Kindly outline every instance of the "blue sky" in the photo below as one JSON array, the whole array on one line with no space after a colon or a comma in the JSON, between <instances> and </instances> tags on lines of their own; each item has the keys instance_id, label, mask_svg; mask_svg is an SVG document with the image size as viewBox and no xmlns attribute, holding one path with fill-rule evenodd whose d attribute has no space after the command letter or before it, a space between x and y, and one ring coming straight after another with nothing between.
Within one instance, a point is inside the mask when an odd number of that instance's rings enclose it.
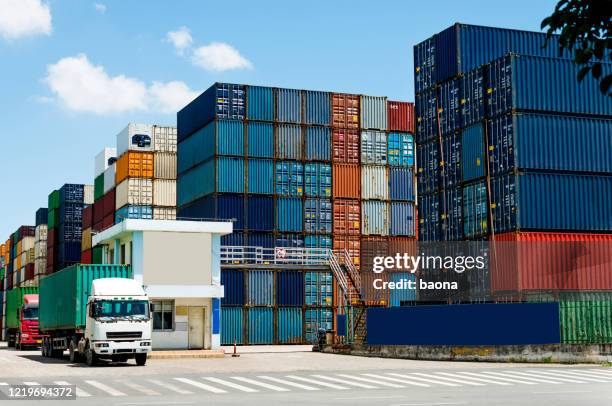
<instances>
[{"instance_id":1,"label":"blue sky","mask_svg":"<svg viewBox=\"0 0 612 406\"><path fill-rule=\"evenodd\" d=\"M93 157L106 145L115 145L115 135L129 122L175 124L177 107L215 81L219 81L383 95L400 100L413 100L412 46L455 22L538 30L541 20L553 10L555 1L493 1L489 0L409 1L312 0L307 2L275 1L241 1L81 0L1 0L0 5L0 177L0 240L4 241L20 224L34 224L35 209L46 205L48 192L66 183L93 183Z\"/></svg>"}]
</instances>

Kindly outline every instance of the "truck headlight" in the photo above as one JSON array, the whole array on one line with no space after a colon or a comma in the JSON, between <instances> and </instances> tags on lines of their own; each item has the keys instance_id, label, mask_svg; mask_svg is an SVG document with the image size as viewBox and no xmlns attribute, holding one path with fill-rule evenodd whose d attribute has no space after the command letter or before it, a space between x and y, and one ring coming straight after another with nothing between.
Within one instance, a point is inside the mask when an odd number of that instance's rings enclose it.
<instances>
[{"instance_id":1,"label":"truck headlight","mask_svg":"<svg viewBox=\"0 0 612 406\"><path fill-rule=\"evenodd\" d=\"M95 343L95 347L105 347L103 348L109 347L109 344L107 343Z\"/></svg>"},{"instance_id":2,"label":"truck headlight","mask_svg":"<svg viewBox=\"0 0 612 406\"><path fill-rule=\"evenodd\" d=\"M141 342L140 344L141 348L143 346L150 346L151 344L151 342Z\"/></svg>"}]
</instances>

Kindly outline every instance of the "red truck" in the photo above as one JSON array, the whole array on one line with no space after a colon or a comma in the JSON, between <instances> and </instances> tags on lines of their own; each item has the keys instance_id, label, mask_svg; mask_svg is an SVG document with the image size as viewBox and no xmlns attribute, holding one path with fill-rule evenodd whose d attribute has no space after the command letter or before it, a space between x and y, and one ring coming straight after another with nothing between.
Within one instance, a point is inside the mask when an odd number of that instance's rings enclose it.
<instances>
[{"instance_id":1,"label":"red truck","mask_svg":"<svg viewBox=\"0 0 612 406\"><path fill-rule=\"evenodd\" d=\"M38 318L39 302L39 294L25 293L20 287L8 292L7 297L7 316L6 320L8 329L8 342L9 346L13 346L17 349L34 348L40 347L44 336L40 334Z\"/></svg>"}]
</instances>

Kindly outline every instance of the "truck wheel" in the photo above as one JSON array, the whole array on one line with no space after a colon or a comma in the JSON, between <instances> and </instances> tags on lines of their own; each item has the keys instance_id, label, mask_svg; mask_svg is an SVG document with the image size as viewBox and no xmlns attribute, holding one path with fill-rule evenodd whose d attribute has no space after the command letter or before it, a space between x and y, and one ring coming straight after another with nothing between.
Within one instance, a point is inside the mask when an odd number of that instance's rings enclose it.
<instances>
[{"instance_id":1,"label":"truck wheel","mask_svg":"<svg viewBox=\"0 0 612 406\"><path fill-rule=\"evenodd\" d=\"M95 366L97 363L97 357L93 349L92 349L88 347L87 348L85 352L86 358L86 364L91 367L91 366Z\"/></svg>"},{"instance_id":2,"label":"truck wheel","mask_svg":"<svg viewBox=\"0 0 612 406\"><path fill-rule=\"evenodd\" d=\"M138 366L143 366L146 364L147 358L147 354L145 353L141 353L143 354L136 354L135 357L135 361Z\"/></svg>"},{"instance_id":3,"label":"truck wheel","mask_svg":"<svg viewBox=\"0 0 612 406\"><path fill-rule=\"evenodd\" d=\"M77 363L80 361L79 358L79 354L76 348L75 342L71 339L69 346L68 351L69 349L69 361L72 363Z\"/></svg>"},{"instance_id":4,"label":"truck wheel","mask_svg":"<svg viewBox=\"0 0 612 406\"><path fill-rule=\"evenodd\" d=\"M45 338L43 338L43 341L41 345L41 351L42 357L47 357L47 339Z\"/></svg>"}]
</instances>

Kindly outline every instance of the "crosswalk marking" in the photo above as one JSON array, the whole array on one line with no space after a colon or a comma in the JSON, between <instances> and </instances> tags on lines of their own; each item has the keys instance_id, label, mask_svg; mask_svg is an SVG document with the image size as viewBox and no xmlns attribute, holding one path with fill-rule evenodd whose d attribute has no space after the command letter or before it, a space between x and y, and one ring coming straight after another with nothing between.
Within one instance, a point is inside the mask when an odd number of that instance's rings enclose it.
<instances>
[{"instance_id":1,"label":"crosswalk marking","mask_svg":"<svg viewBox=\"0 0 612 406\"><path fill-rule=\"evenodd\" d=\"M313 376L313 377L334 382L342 383L362 388L369 389L376 389L376 387L374 386L358 382L354 382L353 380L344 380L337 378L320 375L310 375Z\"/></svg>"},{"instance_id":2,"label":"crosswalk marking","mask_svg":"<svg viewBox=\"0 0 612 406\"><path fill-rule=\"evenodd\" d=\"M431 376L435 376L436 378L441 379L452 382L474 386L485 386L484 384L467 380L465 380L470 378L461 379L444 377L439 375L449 375L453 376L452 374L448 374L440 373L425 375L427 374L422 374L416 373L419 375Z\"/></svg>"},{"instance_id":3,"label":"crosswalk marking","mask_svg":"<svg viewBox=\"0 0 612 406\"><path fill-rule=\"evenodd\" d=\"M125 381L121 381L122 384L132 389L143 393L150 396L160 396L161 394L151 389L145 387L136 383L132 382Z\"/></svg>"},{"instance_id":4,"label":"crosswalk marking","mask_svg":"<svg viewBox=\"0 0 612 406\"><path fill-rule=\"evenodd\" d=\"M113 388L106 385L100 382L92 380L85 380L86 383L94 387L111 395L112 396L126 396L126 394Z\"/></svg>"},{"instance_id":5,"label":"crosswalk marking","mask_svg":"<svg viewBox=\"0 0 612 406\"><path fill-rule=\"evenodd\" d=\"M561 377L557 376L553 376L547 375L546 371L541 370L543 371L537 371L537 374L535 371L529 372L518 372L521 374L531 376L542 377L548 379L548 378L559 381L569 383L585 383L585 381L582 381L578 379L575 379L578 377L566 376Z\"/></svg>"},{"instance_id":6,"label":"crosswalk marking","mask_svg":"<svg viewBox=\"0 0 612 406\"><path fill-rule=\"evenodd\" d=\"M180 382L200 388L210 392L219 394L226 393L227 393L225 390L221 389L196 381L186 378L173 378L176 380Z\"/></svg>"},{"instance_id":7,"label":"crosswalk marking","mask_svg":"<svg viewBox=\"0 0 612 406\"><path fill-rule=\"evenodd\" d=\"M503 378L497 377L493 377L486 375L474 373L466 372L457 372L457 374L470 376L471 379L476 379L481 381L488 382L501 385L508 385L512 386L514 384L508 382L514 382L510 379Z\"/></svg>"},{"instance_id":8,"label":"crosswalk marking","mask_svg":"<svg viewBox=\"0 0 612 406\"><path fill-rule=\"evenodd\" d=\"M40 384L38 382L28 381L24 381L23 384L27 386L39 386Z\"/></svg>"},{"instance_id":9,"label":"crosswalk marking","mask_svg":"<svg viewBox=\"0 0 612 406\"><path fill-rule=\"evenodd\" d=\"M259 390L243 386L244 385L237 384L233 382L224 380L219 378L211 377L203 377L203 379L205 379L214 383L215 383L245 392L252 393L259 392Z\"/></svg>"},{"instance_id":10,"label":"crosswalk marking","mask_svg":"<svg viewBox=\"0 0 612 406\"><path fill-rule=\"evenodd\" d=\"M601 373L612 375L612 370L610 369L605 369L599 368L601 369L588 369L588 370L596 372Z\"/></svg>"},{"instance_id":11,"label":"crosswalk marking","mask_svg":"<svg viewBox=\"0 0 612 406\"><path fill-rule=\"evenodd\" d=\"M608 373L604 371L598 370L589 370L588 369L589 373L608 378L612 378L612 373ZM585 372L588 370L584 370Z\"/></svg>"},{"instance_id":12,"label":"crosswalk marking","mask_svg":"<svg viewBox=\"0 0 612 406\"><path fill-rule=\"evenodd\" d=\"M570 373L577 375L583 375L591 377L595 377L606 381L612 381L612 375L600 374L602 375L595 373L591 372L582 370L578 371L573 371Z\"/></svg>"},{"instance_id":13,"label":"crosswalk marking","mask_svg":"<svg viewBox=\"0 0 612 406\"><path fill-rule=\"evenodd\" d=\"M276 391L282 392L291 391L288 389L266 383L243 377L232 377L233 379L241 381L247 383L265 388Z\"/></svg>"},{"instance_id":14,"label":"crosswalk marking","mask_svg":"<svg viewBox=\"0 0 612 406\"><path fill-rule=\"evenodd\" d=\"M348 390L349 388L342 386L325 382L315 380L308 378L292 375L288 375L285 377L292 379L301 381L316 385L327 387L334 389L343 390Z\"/></svg>"},{"instance_id":15,"label":"crosswalk marking","mask_svg":"<svg viewBox=\"0 0 612 406\"><path fill-rule=\"evenodd\" d=\"M0 382L0 386L8 386L9 384L5 382Z\"/></svg>"},{"instance_id":16,"label":"crosswalk marking","mask_svg":"<svg viewBox=\"0 0 612 406\"><path fill-rule=\"evenodd\" d=\"M449 373L440 372L437 374L441 375L445 375L453 377L458 377L463 378L470 379L474 381L489 383L498 385L507 386L511 386L511 384L503 382L495 381L488 379L479 378L466 376L463 376L458 373L455 374Z\"/></svg>"},{"instance_id":17,"label":"crosswalk marking","mask_svg":"<svg viewBox=\"0 0 612 406\"><path fill-rule=\"evenodd\" d=\"M512 371L507 371L505 372L517 375L521 377L526 377L530 379L538 381L539 380L544 383L561 384L564 382L577 383L583 383L585 382L571 380L563 378L557 378L543 377L540 375L526 372Z\"/></svg>"},{"instance_id":18,"label":"crosswalk marking","mask_svg":"<svg viewBox=\"0 0 612 406\"><path fill-rule=\"evenodd\" d=\"M530 381L519 379L513 376L510 377L501 373L490 371L486 371L488 372L482 372L479 374L486 376L505 381L510 382L529 385L537 385L537 383ZM472 373L464 372L467 374L474 375L476 374Z\"/></svg>"},{"instance_id":19,"label":"crosswalk marking","mask_svg":"<svg viewBox=\"0 0 612 406\"><path fill-rule=\"evenodd\" d=\"M422 381L435 384L439 384L445 386L455 387L459 387L460 385L453 383L447 382L416 376L413 374L408 375L402 374L393 373L389 373L389 375L395 376L412 380ZM425 374L424 374L422 375L429 376Z\"/></svg>"},{"instance_id":20,"label":"crosswalk marking","mask_svg":"<svg viewBox=\"0 0 612 406\"><path fill-rule=\"evenodd\" d=\"M394 387L406 387L403 384L406 384L416 386L426 387L430 387L429 385L421 383L408 381L407 380L390 377L376 374L362 374L376 380L373 382L380 385ZM390 384L388 381L394 382ZM401 385L396 384L400 382Z\"/></svg>"},{"instance_id":21,"label":"crosswalk marking","mask_svg":"<svg viewBox=\"0 0 612 406\"><path fill-rule=\"evenodd\" d=\"M177 393L186 395L191 394L193 394L193 392L183 389L169 383L153 379L149 379L149 381L159 386L169 390Z\"/></svg>"},{"instance_id":22,"label":"crosswalk marking","mask_svg":"<svg viewBox=\"0 0 612 406\"><path fill-rule=\"evenodd\" d=\"M76 390L76 396L79 397L89 397L92 395L91 394L81 389L77 386L75 384ZM64 386L68 386L72 385L68 382L64 381L56 381L54 383L57 385Z\"/></svg>"},{"instance_id":23,"label":"crosswalk marking","mask_svg":"<svg viewBox=\"0 0 612 406\"><path fill-rule=\"evenodd\" d=\"M285 380L274 377L266 376L258 376L258 378L265 379L274 382L306 390L313 391L318 391L319 389L317 388L290 381Z\"/></svg>"},{"instance_id":24,"label":"crosswalk marking","mask_svg":"<svg viewBox=\"0 0 612 406\"><path fill-rule=\"evenodd\" d=\"M541 383L561 384L561 382L548 380L535 377L526 376L522 374L516 373L518 372L495 372L495 374L501 374L507 376L518 378L524 380L528 380Z\"/></svg>"},{"instance_id":25,"label":"crosswalk marking","mask_svg":"<svg viewBox=\"0 0 612 406\"><path fill-rule=\"evenodd\" d=\"M344 374L338 374L338 376L341 376L349 379L353 379L377 384L382 386L394 388L405 388L405 386L395 383L382 381L379 378L376 382L371 379L376 377L369 374L361 374L364 376L368 376L368 378L365 378L361 376L357 376Z\"/></svg>"},{"instance_id":26,"label":"crosswalk marking","mask_svg":"<svg viewBox=\"0 0 612 406\"><path fill-rule=\"evenodd\" d=\"M531 370L531 372L538 372L538 373L554 377L556 376L569 377L571 378L574 377L587 382L598 382L602 383L606 382L610 382L612 380L605 380L602 378L598 378L587 376L569 371L562 371L564 372L559 371L549 370L545 371L537 370Z\"/></svg>"}]
</instances>

